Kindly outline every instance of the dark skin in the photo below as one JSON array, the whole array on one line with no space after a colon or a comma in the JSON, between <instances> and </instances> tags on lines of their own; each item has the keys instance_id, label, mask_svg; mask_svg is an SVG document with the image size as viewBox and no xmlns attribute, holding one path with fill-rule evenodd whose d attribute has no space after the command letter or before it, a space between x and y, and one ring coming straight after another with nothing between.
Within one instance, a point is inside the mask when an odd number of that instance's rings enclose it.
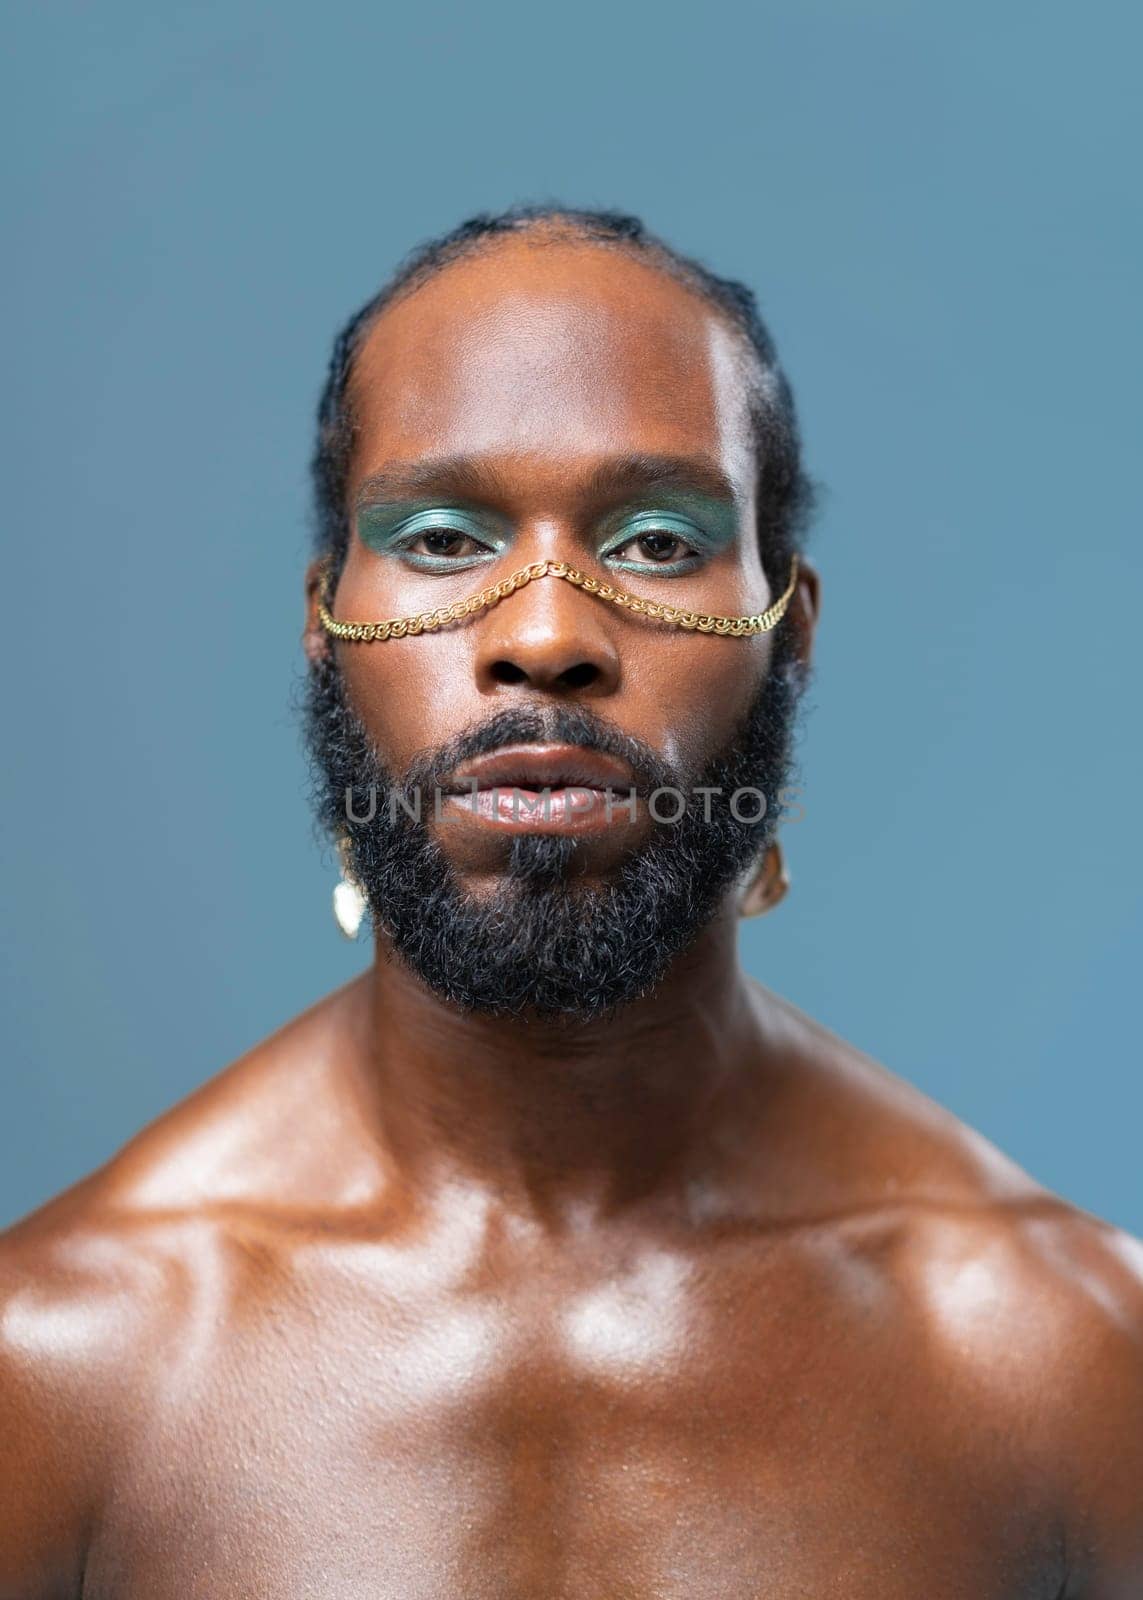
<instances>
[{"instance_id":1,"label":"dark skin","mask_svg":"<svg viewBox=\"0 0 1143 1600\"><path fill-rule=\"evenodd\" d=\"M281 1030L147 1130L106 1167L10 1231L0 1248L0 1600L351 1597L612 1600L675 1596L1138 1600L1143 1591L1143 1246L1047 1192L967 1127L740 971L731 898L658 991L605 1023L563 1028L453 1013L379 943L373 968ZM361 424L350 497L371 500L377 474L445 458L477 459L514 542L489 567L426 574L353 539L334 607L345 618L387 617L462 597L527 561L552 556L598 566L598 468L626 453L666 455L718 468L731 485L739 537L684 579L625 573L621 586L718 612L759 611L772 597L757 554L740 346L703 300L641 261L596 246L512 241L459 263L386 312L371 332L354 377ZM676 762L697 764L726 741L766 670L772 641L671 634L547 578L466 625L417 639L332 647L317 624L311 568L305 650L338 649L354 705L393 766L509 704L580 700ZM485 894L504 864L503 836L475 823L444 832L469 891ZM787 624L807 661L818 611L818 577L805 566ZM578 870L601 879L621 845L611 833L581 840Z\"/></svg>"}]
</instances>

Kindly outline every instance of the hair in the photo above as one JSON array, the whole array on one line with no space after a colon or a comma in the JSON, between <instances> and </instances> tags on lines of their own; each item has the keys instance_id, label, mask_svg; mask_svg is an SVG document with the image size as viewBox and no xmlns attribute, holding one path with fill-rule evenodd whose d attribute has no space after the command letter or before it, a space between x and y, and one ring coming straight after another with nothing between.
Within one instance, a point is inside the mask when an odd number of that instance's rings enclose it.
<instances>
[{"instance_id":1,"label":"hair","mask_svg":"<svg viewBox=\"0 0 1143 1600\"><path fill-rule=\"evenodd\" d=\"M753 355L749 399L757 466L758 531L762 558L769 579L784 588L792 553L802 550L814 503L813 485L802 469L801 441L792 392L752 291L740 282L718 276L698 261L680 253L649 231L638 217L614 211L567 208L556 205L521 205L493 214L481 213L414 249L377 293L349 319L336 338L318 409L317 445L311 462L316 514L315 542L318 555L331 556L335 575L344 561L350 533L345 496L356 431L349 388L356 358L375 319L400 296L407 295L459 259L486 249L504 236L536 230L628 252L643 259L699 294L744 336Z\"/></svg>"}]
</instances>

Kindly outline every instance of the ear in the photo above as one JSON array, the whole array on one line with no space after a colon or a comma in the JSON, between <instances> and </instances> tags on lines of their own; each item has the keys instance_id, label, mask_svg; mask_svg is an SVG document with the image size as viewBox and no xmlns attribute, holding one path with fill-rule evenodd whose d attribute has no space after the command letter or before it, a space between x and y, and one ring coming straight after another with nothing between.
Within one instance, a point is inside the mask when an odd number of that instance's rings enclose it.
<instances>
[{"instance_id":1,"label":"ear","mask_svg":"<svg viewBox=\"0 0 1143 1600\"><path fill-rule=\"evenodd\" d=\"M785 618L794 634L796 656L803 674L808 674L812 664L813 647L820 608L820 577L815 567L800 557L797 584Z\"/></svg>"},{"instance_id":2,"label":"ear","mask_svg":"<svg viewBox=\"0 0 1143 1600\"><path fill-rule=\"evenodd\" d=\"M305 622L302 635L302 645L307 659L312 665L330 655L330 641L321 624L318 614L318 608L324 571L322 559L318 558L310 562L306 569L304 583L305 605Z\"/></svg>"}]
</instances>

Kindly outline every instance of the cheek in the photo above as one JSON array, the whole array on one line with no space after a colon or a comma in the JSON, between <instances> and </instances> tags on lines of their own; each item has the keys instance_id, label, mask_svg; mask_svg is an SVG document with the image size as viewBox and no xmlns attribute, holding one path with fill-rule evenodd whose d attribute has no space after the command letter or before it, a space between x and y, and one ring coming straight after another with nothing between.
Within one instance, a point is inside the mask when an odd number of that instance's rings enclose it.
<instances>
[{"instance_id":1,"label":"cheek","mask_svg":"<svg viewBox=\"0 0 1143 1600\"><path fill-rule=\"evenodd\" d=\"M403 753L409 737L413 736L412 724L416 715L416 677L384 653L395 647L385 642L371 645L339 645L340 661L350 705L362 722L370 738L387 765L399 767L406 758Z\"/></svg>"},{"instance_id":2,"label":"cheek","mask_svg":"<svg viewBox=\"0 0 1143 1600\"><path fill-rule=\"evenodd\" d=\"M609 704L600 702L596 708L657 749L671 763L684 769L697 769L734 738L764 680L772 651L770 638L727 639L687 633L672 639L658 636L643 649L630 652L624 663L623 691Z\"/></svg>"},{"instance_id":3,"label":"cheek","mask_svg":"<svg viewBox=\"0 0 1143 1600\"><path fill-rule=\"evenodd\" d=\"M385 762L399 771L426 748L438 748L463 728L489 715L496 707L482 702L474 685L471 654L458 641L460 636L441 634L417 638L338 645L340 664L351 705Z\"/></svg>"}]
</instances>

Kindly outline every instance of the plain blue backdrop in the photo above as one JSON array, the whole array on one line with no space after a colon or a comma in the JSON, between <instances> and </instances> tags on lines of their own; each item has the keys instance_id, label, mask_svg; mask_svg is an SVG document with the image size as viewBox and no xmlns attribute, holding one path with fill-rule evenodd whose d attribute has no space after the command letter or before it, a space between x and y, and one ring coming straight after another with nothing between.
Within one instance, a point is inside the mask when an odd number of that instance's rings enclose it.
<instances>
[{"instance_id":1,"label":"plain blue backdrop","mask_svg":"<svg viewBox=\"0 0 1143 1600\"><path fill-rule=\"evenodd\" d=\"M1139 384L1138 11L1124 6L813 0L671 9L589 1L573 7L210 3L173 7L141 4L22 6L9 12L3 148L7 176L3 362L7 704L3 847L6 903L0 1221L16 1216L108 1156L135 1129L366 962L368 947L343 944L329 915L332 860L314 839L290 700L298 678L312 412L334 330L413 244L477 211L528 199L620 207L757 290L797 389L811 469L829 488L812 544L825 588L816 680L802 751L806 820L786 830L794 889L780 910L744 932L749 970L973 1124L1046 1183L1086 1208L1143 1232L1138 1002L1141 945Z\"/></svg>"}]
</instances>

